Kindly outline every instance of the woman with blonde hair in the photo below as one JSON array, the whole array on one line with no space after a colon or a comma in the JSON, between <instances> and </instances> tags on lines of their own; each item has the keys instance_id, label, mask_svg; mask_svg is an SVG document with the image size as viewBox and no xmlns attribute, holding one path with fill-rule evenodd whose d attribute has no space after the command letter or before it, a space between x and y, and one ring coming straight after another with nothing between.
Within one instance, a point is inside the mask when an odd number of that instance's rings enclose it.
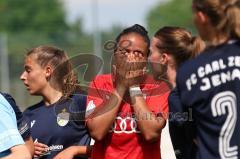
<instances>
[{"instance_id":1,"label":"woman with blonde hair","mask_svg":"<svg viewBox=\"0 0 240 159\"><path fill-rule=\"evenodd\" d=\"M205 158L210 159L235 159L240 158L240 139L239 132L240 124L239 120L240 112L240 107L239 103L240 95L239 88L240 90L240 72L239 68L240 58L240 4L240 0L193 0L193 10L194 22L200 35L208 44L208 48L196 58L193 59L186 63L179 69L176 82L181 103L181 110L191 110L193 118L196 124L197 153L196 156L199 159Z\"/></svg>"},{"instance_id":2,"label":"woman with blonde hair","mask_svg":"<svg viewBox=\"0 0 240 159\"><path fill-rule=\"evenodd\" d=\"M175 27L168 26L161 28L157 31L152 39L151 44L151 55L149 59L150 59L151 65L153 69L153 74L156 79L167 79L169 82L172 88L175 88L176 84L176 73L178 69L185 61L194 57L198 55L205 47L205 43L198 37L193 36L190 32L185 29L180 27Z\"/></svg>"},{"instance_id":3,"label":"woman with blonde hair","mask_svg":"<svg viewBox=\"0 0 240 159\"><path fill-rule=\"evenodd\" d=\"M190 59L196 57L205 47L205 43L198 37L193 36L190 32L185 29L180 27L175 27L167 26L162 28L157 31L152 39L151 46L151 53L150 60L154 75L155 79L160 80L167 80L172 90L168 98L169 103L169 128L172 142L176 157L178 158L189 158L186 156L190 153L194 153L196 146L193 141L194 135L194 128L192 127L193 123L189 122L183 125L175 124L174 120L181 121L183 117L179 114L176 119L174 115L180 111L179 103L180 104L178 92L176 86L176 77L177 71L181 66L185 62ZM191 128L193 129L190 131L185 130ZM192 136L192 139L186 137Z\"/></svg>"},{"instance_id":4,"label":"woman with blonde hair","mask_svg":"<svg viewBox=\"0 0 240 159\"><path fill-rule=\"evenodd\" d=\"M69 159L76 158L80 155L86 155L82 158L86 158L87 148L90 142L90 137L86 128L84 120L80 118L79 113L85 112L86 104L86 97L83 95L75 92L75 86L77 81L66 53L62 50L54 47L46 46L41 46L34 48L27 53L24 66L25 70L20 77L30 94L33 95L42 96L43 100L25 110L24 115L29 118L29 122L31 126L31 131L34 142L35 150L34 157L42 159L62 159L60 158Z\"/></svg>"}]
</instances>

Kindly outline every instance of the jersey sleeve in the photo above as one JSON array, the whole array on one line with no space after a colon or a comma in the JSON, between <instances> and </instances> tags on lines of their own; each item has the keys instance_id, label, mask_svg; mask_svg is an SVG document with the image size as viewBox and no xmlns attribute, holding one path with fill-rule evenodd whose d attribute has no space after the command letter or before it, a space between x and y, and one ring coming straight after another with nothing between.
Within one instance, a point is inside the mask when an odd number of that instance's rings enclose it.
<instances>
[{"instance_id":1,"label":"jersey sleeve","mask_svg":"<svg viewBox=\"0 0 240 159\"><path fill-rule=\"evenodd\" d=\"M181 104L180 95L178 89L179 88L176 88L172 90L170 94L168 99L169 107L169 113L170 111L169 117L169 121L172 123L176 123L174 124L180 125L184 123L185 121L185 115L187 114L183 112L185 112L184 108L185 109L182 103Z\"/></svg>"},{"instance_id":2,"label":"jersey sleeve","mask_svg":"<svg viewBox=\"0 0 240 159\"><path fill-rule=\"evenodd\" d=\"M24 140L28 139L31 135L30 133L30 129L27 118L25 117L27 116L23 116L23 115L18 106L17 106L15 101L11 95L3 93L4 94L2 94L9 103L13 109L16 115L18 130L19 131L21 135Z\"/></svg>"},{"instance_id":3,"label":"jersey sleeve","mask_svg":"<svg viewBox=\"0 0 240 159\"><path fill-rule=\"evenodd\" d=\"M147 96L146 99L146 103L152 112L153 112L158 116L164 117L166 120L168 117L168 104L169 88L165 82L161 82L159 83L151 84L151 86L148 86L146 90L145 88L143 91L143 94Z\"/></svg>"},{"instance_id":4,"label":"jersey sleeve","mask_svg":"<svg viewBox=\"0 0 240 159\"><path fill-rule=\"evenodd\" d=\"M151 105L150 106L151 111L155 113L156 115L156 116L165 118L166 120L168 117L168 97L169 93L167 92L164 94L151 97L150 101L147 102L147 105Z\"/></svg>"},{"instance_id":5,"label":"jersey sleeve","mask_svg":"<svg viewBox=\"0 0 240 159\"><path fill-rule=\"evenodd\" d=\"M84 95L80 93L75 92L73 96L69 99L71 100L70 103L69 111L71 115L70 114L71 120L77 121L75 122L82 125L82 121L83 123L85 119L86 107L86 97L87 99L86 95Z\"/></svg>"},{"instance_id":6,"label":"jersey sleeve","mask_svg":"<svg viewBox=\"0 0 240 159\"><path fill-rule=\"evenodd\" d=\"M109 99L112 94L110 90L107 90L106 86L104 84L108 83L105 81L106 79L99 77L92 81L89 86L87 100L86 118L87 119L91 118L93 117L95 112L99 112L104 110L102 109L101 109L104 105ZM105 110L103 111L107 111L109 110ZM103 113L105 112L100 112Z\"/></svg>"},{"instance_id":7,"label":"jersey sleeve","mask_svg":"<svg viewBox=\"0 0 240 159\"><path fill-rule=\"evenodd\" d=\"M16 117L13 109L5 98L1 95L0 96L0 117L1 115L0 122L0 153L10 149L12 147L17 145L24 144L24 142L19 132L18 133Z\"/></svg>"},{"instance_id":8,"label":"jersey sleeve","mask_svg":"<svg viewBox=\"0 0 240 159\"><path fill-rule=\"evenodd\" d=\"M161 99L161 103L160 107L161 113L165 114L163 115L168 115L169 109L168 100L169 92L166 92L166 93L162 95L160 101Z\"/></svg>"},{"instance_id":9,"label":"jersey sleeve","mask_svg":"<svg viewBox=\"0 0 240 159\"><path fill-rule=\"evenodd\" d=\"M177 87L171 91L168 101L169 101L169 130L172 142L174 148L175 154L177 158L190 158L191 154L195 154L196 148L196 146L193 140L195 138L196 132L194 121L189 121L190 113L186 108L182 102L181 99L179 87Z\"/></svg>"},{"instance_id":10,"label":"jersey sleeve","mask_svg":"<svg viewBox=\"0 0 240 159\"><path fill-rule=\"evenodd\" d=\"M98 90L99 89L96 84L96 81L92 81L89 86L89 89L87 99L87 109L86 116L90 115L94 110L97 107L103 102L101 96L101 95Z\"/></svg>"}]
</instances>

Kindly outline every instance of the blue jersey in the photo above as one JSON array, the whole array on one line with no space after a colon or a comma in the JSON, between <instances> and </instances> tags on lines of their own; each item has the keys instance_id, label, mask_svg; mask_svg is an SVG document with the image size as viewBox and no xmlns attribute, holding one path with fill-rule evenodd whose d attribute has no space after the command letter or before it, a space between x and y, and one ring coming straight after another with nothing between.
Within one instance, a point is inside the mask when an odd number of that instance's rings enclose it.
<instances>
[{"instance_id":1,"label":"blue jersey","mask_svg":"<svg viewBox=\"0 0 240 159\"><path fill-rule=\"evenodd\" d=\"M60 99L57 103L47 106L42 102L30 107L24 112L24 116L28 117L31 128L31 133L33 140L48 145L48 151L40 159L52 159L56 154L70 146L77 145L84 145L86 146L90 144L90 137L88 132L85 126L85 121L84 121L86 105L86 97L82 95L74 95L69 98L65 99L64 98Z\"/></svg>"},{"instance_id":2,"label":"blue jersey","mask_svg":"<svg viewBox=\"0 0 240 159\"><path fill-rule=\"evenodd\" d=\"M17 128L17 124L16 117L15 113L12 107L8 101L0 94L0 158L5 156L9 154L12 147L17 145L24 144L23 140Z\"/></svg>"},{"instance_id":3,"label":"blue jersey","mask_svg":"<svg viewBox=\"0 0 240 159\"><path fill-rule=\"evenodd\" d=\"M198 145L197 158L200 159L236 159L240 158L240 41L236 41L230 43L221 45L213 48L208 49L196 58L185 63L179 70L177 76L177 85L179 92L180 99L182 107L182 111L186 111L191 112L196 124L196 133Z\"/></svg>"},{"instance_id":4,"label":"blue jersey","mask_svg":"<svg viewBox=\"0 0 240 159\"><path fill-rule=\"evenodd\" d=\"M1 93L2 97L3 95L5 99L6 99L13 109L16 115L18 130L24 140L28 139L31 136L30 131L30 127L27 121L26 117L24 117L18 106L16 104L15 100L10 95L5 93Z\"/></svg>"},{"instance_id":5,"label":"blue jersey","mask_svg":"<svg viewBox=\"0 0 240 159\"><path fill-rule=\"evenodd\" d=\"M196 132L195 125L194 121L191 116L188 115L188 112L181 107L181 103L179 95L179 91L175 88L171 92L168 98L169 110L170 114L169 115L169 130L176 158L179 159L192 159L196 158L196 143L194 143L194 139L196 138ZM184 112L185 113L180 113L180 112Z\"/></svg>"}]
</instances>

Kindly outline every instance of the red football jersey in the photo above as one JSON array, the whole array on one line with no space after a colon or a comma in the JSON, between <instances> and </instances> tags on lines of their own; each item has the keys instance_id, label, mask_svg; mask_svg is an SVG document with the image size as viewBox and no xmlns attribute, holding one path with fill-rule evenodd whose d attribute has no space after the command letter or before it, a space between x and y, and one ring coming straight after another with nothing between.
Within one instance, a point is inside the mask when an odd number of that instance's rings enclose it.
<instances>
[{"instance_id":1,"label":"red football jersey","mask_svg":"<svg viewBox=\"0 0 240 159\"><path fill-rule=\"evenodd\" d=\"M103 140L95 142L93 149L92 155L91 159L114 159L118 158L125 159L157 159L161 158L160 151L160 137L157 142L151 143L147 142L143 137L137 125L137 120L134 116L134 111L130 104L123 101L121 105L117 116L112 128ZM154 81L152 77L147 77L143 84L141 86L142 91L148 107L155 115L167 115L168 111L168 101L169 89L166 83L162 82L158 82ZM87 115L91 113L95 108L100 107L104 105L103 103L108 100L113 90L112 76L109 74L107 75L101 75L96 77L92 82L90 86L87 102ZM151 115L146 113L146 118L151 119Z\"/></svg>"}]
</instances>

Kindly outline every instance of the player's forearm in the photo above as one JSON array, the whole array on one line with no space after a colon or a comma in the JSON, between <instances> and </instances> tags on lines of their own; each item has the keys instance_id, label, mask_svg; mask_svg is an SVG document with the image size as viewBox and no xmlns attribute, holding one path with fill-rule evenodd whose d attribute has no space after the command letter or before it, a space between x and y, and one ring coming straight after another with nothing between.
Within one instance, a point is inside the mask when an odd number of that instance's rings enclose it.
<instances>
[{"instance_id":1,"label":"player's forearm","mask_svg":"<svg viewBox=\"0 0 240 159\"><path fill-rule=\"evenodd\" d=\"M28 149L25 145L18 145L11 148L11 154L6 157L2 158L3 159L31 159L32 157Z\"/></svg>"},{"instance_id":2,"label":"player's forearm","mask_svg":"<svg viewBox=\"0 0 240 159\"><path fill-rule=\"evenodd\" d=\"M72 153L74 155L72 156L83 155L87 155L87 146L69 146L71 147L67 148L69 153Z\"/></svg>"},{"instance_id":3,"label":"player's forearm","mask_svg":"<svg viewBox=\"0 0 240 159\"><path fill-rule=\"evenodd\" d=\"M89 157L91 157L91 153L92 147L90 146L71 146L67 149L70 149L74 156L85 155Z\"/></svg>"},{"instance_id":4,"label":"player's forearm","mask_svg":"<svg viewBox=\"0 0 240 159\"><path fill-rule=\"evenodd\" d=\"M140 130L145 139L146 140L151 142L155 141L159 138L161 134L161 130L165 127L166 122L164 118L162 117L157 117L156 114L152 113L147 107L145 100L142 96L136 96L131 98L133 99L132 100L135 100L133 104L133 106L136 118L137 123ZM134 99L132 98L136 98Z\"/></svg>"},{"instance_id":5,"label":"player's forearm","mask_svg":"<svg viewBox=\"0 0 240 159\"><path fill-rule=\"evenodd\" d=\"M124 93L123 91L119 92L120 91L115 90L110 98L106 103L106 104L99 109L95 109L97 110L93 112L93 118L87 119L87 125L90 133L92 137L96 140L102 140L104 137L109 131L117 115Z\"/></svg>"},{"instance_id":6,"label":"player's forearm","mask_svg":"<svg viewBox=\"0 0 240 159\"><path fill-rule=\"evenodd\" d=\"M32 156L34 155L34 146L33 141L31 135L29 138L25 140L25 144L29 151Z\"/></svg>"},{"instance_id":7,"label":"player's forearm","mask_svg":"<svg viewBox=\"0 0 240 159\"><path fill-rule=\"evenodd\" d=\"M118 108L119 106L117 105L115 106L106 112L102 114L98 114L98 115L91 119L88 119L87 124L90 134L95 140L102 140L106 134L107 134L111 127L114 121L116 116L117 116Z\"/></svg>"}]
</instances>

